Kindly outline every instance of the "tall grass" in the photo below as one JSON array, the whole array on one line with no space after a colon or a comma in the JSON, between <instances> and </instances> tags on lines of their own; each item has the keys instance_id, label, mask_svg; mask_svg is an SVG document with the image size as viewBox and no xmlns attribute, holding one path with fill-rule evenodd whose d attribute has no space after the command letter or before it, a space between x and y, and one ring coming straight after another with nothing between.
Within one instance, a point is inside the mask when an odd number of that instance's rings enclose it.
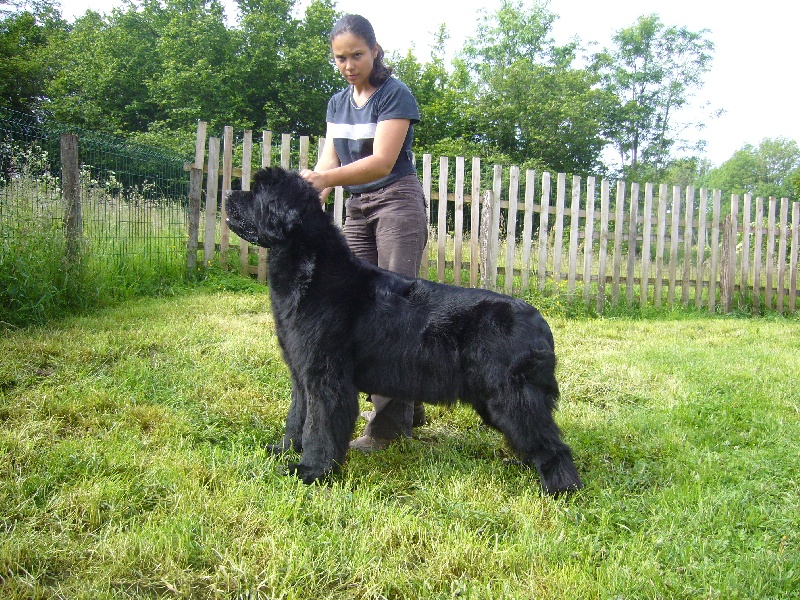
<instances>
[{"instance_id":1,"label":"tall grass","mask_svg":"<svg viewBox=\"0 0 800 600\"><path fill-rule=\"evenodd\" d=\"M60 316L103 306L135 296L157 293L185 281L185 255L180 246L185 240L185 228L160 218L164 211L164 201L149 197L144 190L128 190L124 198L114 191L113 181L99 182L89 180L85 171L82 191L83 229L80 252L75 256L68 256L63 222L64 208L59 181L37 162L37 153L29 151L20 163L20 171L0 183L0 328L15 328L44 323ZM47 156L38 155L39 163L46 164Z\"/></svg>"},{"instance_id":2,"label":"tall grass","mask_svg":"<svg viewBox=\"0 0 800 600\"><path fill-rule=\"evenodd\" d=\"M242 278L213 276L193 292L168 299L142 299L0 337L0 561L0 596L7 598L521 598L792 598L800 587L800 394L795 377L800 368L800 322L774 317L763 319L676 315L650 319L571 319L547 312L556 340L563 400L557 416L587 487L569 498L542 497L537 474L514 464L501 438L466 408L430 408L430 423L383 453L350 456L342 472L324 485L307 487L284 475L283 460L271 457L264 447L280 438L290 395L290 379L275 338L266 288Z\"/></svg>"}]
</instances>

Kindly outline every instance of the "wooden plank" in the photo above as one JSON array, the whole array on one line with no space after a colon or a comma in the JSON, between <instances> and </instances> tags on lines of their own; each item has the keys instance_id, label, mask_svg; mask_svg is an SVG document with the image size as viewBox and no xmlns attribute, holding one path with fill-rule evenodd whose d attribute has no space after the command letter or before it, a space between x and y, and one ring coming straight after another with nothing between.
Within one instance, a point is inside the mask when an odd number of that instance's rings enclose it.
<instances>
[{"instance_id":1,"label":"wooden plank","mask_svg":"<svg viewBox=\"0 0 800 600\"><path fill-rule=\"evenodd\" d=\"M280 166L285 169L290 169L291 147L291 134L281 134L281 141Z\"/></svg>"},{"instance_id":2,"label":"wooden plank","mask_svg":"<svg viewBox=\"0 0 800 600\"><path fill-rule=\"evenodd\" d=\"M549 211L550 189L550 173L546 171L542 173L542 188L540 208L539 240L538 255L538 285L539 291L543 291L546 283L546 272L548 249L549 227Z\"/></svg>"},{"instance_id":3,"label":"wooden plank","mask_svg":"<svg viewBox=\"0 0 800 600\"><path fill-rule=\"evenodd\" d=\"M557 284L561 281L561 269L563 241L564 216L565 206L565 173L557 173L557 179L556 202L556 214L554 238L553 259L553 281Z\"/></svg>"},{"instance_id":4,"label":"wooden plank","mask_svg":"<svg viewBox=\"0 0 800 600\"><path fill-rule=\"evenodd\" d=\"M724 219L722 232L723 231L721 252L722 256L721 260L720 277L720 303L723 313L727 314L731 310L732 288L732 283L730 279L731 268L730 267L731 258L730 253L730 240L733 236L733 219L731 214L727 214Z\"/></svg>"},{"instance_id":5,"label":"wooden plank","mask_svg":"<svg viewBox=\"0 0 800 600\"><path fill-rule=\"evenodd\" d=\"M427 153L423 155L423 171L422 175L423 193L425 198L427 221L429 228L429 234L423 252L420 269L419 277L425 279L430 278L430 234L432 230L431 224L432 178L432 155Z\"/></svg>"},{"instance_id":6,"label":"wooden plank","mask_svg":"<svg viewBox=\"0 0 800 600\"><path fill-rule=\"evenodd\" d=\"M463 239L464 237L463 225L464 217L464 194L465 172L465 158L458 156L456 160L455 201L454 232L454 285L461 286L462 281Z\"/></svg>"},{"instance_id":7,"label":"wooden plank","mask_svg":"<svg viewBox=\"0 0 800 600\"><path fill-rule=\"evenodd\" d=\"M200 213L200 208L202 192L203 170L202 168L192 168L190 171L189 204L188 221L189 219L187 250L187 269L189 274L193 275L197 268L197 259Z\"/></svg>"},{"instance_id":8,"label":"wooden plank","mask_svg":"<svg viewBox=\"0 0 800 600\"><path fill-rule=\"evenodd\" d=\"M232 170L233 127L225 125L223 134L222 185L222 200L220 222L220 265L223 270L228 270L228 253L230 241L230 235L226 220L227 216L226 207L226 193L231 190Z\"/></svg>"},{"instance_id":9,"label":"wooden plank","mask_svg":"<svg viewBox=\"0 0 800 600\"><path fill-rule=\"evenodd\" d=\"M628 243L627 261L626 284L626 297L628 305L632 307L634 294L635 271L638 224L639 184L635 182L631 184L631 199L629 212Z\"/></svg>"},{"instance_id":10,"label":"wooden plank","mask_svg":"<svg viewBox=\"0 0 800 600\"><path fill-rule=\"evenodd\" d=\"M614 241L613 268L612 281L612 305L617 306L619 302L621 272L622 252L622 246L624 231L624 201L626 190L626 183L618 180L616 190L616 204L615 208Z\"/></svg>"},{"instance_id":11,"label":"wooden plank","mask_svg":"<svg viewBox=\"0 0 800 600\"><path fill-rule=\"evenodd\" d=\"M702 299L704 275L705 271L705 257L707 242L707 188L701 188L699 196L698 228L697 235L697 254L695 296L695 308L700 309L703 303Z\"/></svg>"},{"instance_id":12,"label":"wooden plank","mask_svg":"<svg viewBox=\"0 0 800 600\"><path fill-rule=\"evenodd\" d=\"M762 277L761 275L762 267L763 235L764 231L764 203L763 198L757 197L756 202L755 231L753 269L753 312L757 313L760 308L761 287Z\"/></svg>"},{"instance_id":13,"label":"wooden plank","mask_svg":"<svg viewBox=\"0 0 800 600\"><path fill-rule=\"evenodd\" d=\"M720 231L720 222L721 190L714 190L712 198L711 248L711 262L709 276L708 308L710 313L716 312L716 295L719 276L719 261L720 249L719 245Z\"/></svg>"},{"instance_id":14,"label":"wooden plank","mask_svg":"<svg viewBox=\"0 0 800 600\"><path fill-rule=\"evenodd\" d=\"M198 119L196 138L195 155L193 167L201 170L201 173L204 169L206 137L207 133L207 122Z\"/></svg>"},{"instance_id":15,"label":"wooden plank","mask_svg":"<svg viewBox=\"0 0 800 600\"><path fill-rule=\"evenodd\" d=\"M514 268L516 248L516 225L518 209L518 202L520 170L518 166L511 166L509 177L509 205L507 222L506 245L506 255L504 277L504 283L505 293L509 295L513 295L514 273Z\"/></svg>"},{"instance_id":16,"label":"wooden plank","mask_svg":"<svg viewBox=\"0 0 800 600\"><path fill-rule=\"evenodd\" d=\"M737 254L736 250L737 246L738 230L738 215L739 195L733 194L731 198L731 226L730 235L728 240L729 246L728 251L729 261L727 266L728 270L726 277L729 287L727 294L729 304L725 308L726 313L730 312L735 291L736 259Z\"/></svg>"},{"instance_id":17,"label":"wooden plank","mask_svg":"<svg viewBox=\"0 0 800 600\"><path fill-rule=\"evenodd\" d=\"M677 276L677 253L680 236L679 226L680 220L680 198L681 194L680 186L673 186L672 191L672 207L670 235L669 285L668 292L668 305L670 308L674 307L675 299L675 292Z\"/></svg>"},{"instance_id":18,"label":"wooden plank","mask_svg":"<svg viewBox=\"0 0 800 600\"><path fill-rule=\"evenodd\" d=\"M341 185L334 188L334 221L339 227L343 228L346 217L345 212L345 206L344 189Z\"/></svg>"},{"instance_id":19,"label":"wooden plank","mask_svg":"<svg viewBox=\"0 0 800 600\"><path fill-rule=\"evenodd\" d=\"M685 190L685 198L684 242L683 247L684 251L682 280L681 283L681 300L683 308L688 308L689 300L689 291L691 279L691 266L694 243L693 228L694 190L694 186L687 186Z\"/></svg>"},{"instance_id":20,"label":"wooden plank","mask_svg":"<svg viewBox=\"0 0 800 600\"><path fill-rule=\"evenodd\" d=\"M262 131L261 166L263 168L270 167L272 158L272 131ZM258 251L257 280L262 283L267 283L267 271L268 249L259 246ZM318 141L319 147L319 152L318 156L321 156L321 151L324 146L325 138L321 136Z\"/></svg>"},{"instance_id":21,"label":"wooden plank","mask_svg":"<svg viewBox=\"0 0 800 600\"><path fill-rule=\"evenodd\" d=\"M471 213L470 246L470 286L474 288L478 286L479 269L480 264L479 255L480 201L480 158L472 157L471 180L472 184L471 195L472 200L470 209Z\"/></svg>"},{"instance_id":22,"label":"wooden plank","mask_svg":"<svg viewBox=\"0 0 800 600\"><path fill-rule=\"evenodd\" d=\"M752 197L751 193L746 193L743 198L742 217L741 215L742 225L741 258L740 291L742 302L748 290L750 282L749 269L750 271L750 256L752 229L751 215Z\"/></svg>"},{"instance_id":23,"label":"wooden plank","mask_svg":"<svg viewBox=\"0 0 800 600\"><path fill-rule=\"evenodd\" d=\"M664 268L664 259L666 232L666 209L668 190L667 184L660 184L659 191L657 218L657 238L655 276L654 299L654 307L660 307L662 302L663 274Z\"/></svg>"},{"instance_id":24,"label":"wooden plank","mask_svg":"<svg viewBox=\"0 0 800 600\"><path fill-rule=\"evenodd\" d=\"M479 238L481 271L481 288L487 289L491 286L489 266L491 262L490 256L489 258L492 233L492 222L493 204L495 200L494 194L491 190L487 190L482 197Z\"/></svg>"},{"instance_id":25,"label":"wooden plank","mask_svg":"<svg viewBox=\"0 0 800 600\"><path fill-rule=\"evenodd\" d=\"M438 249L437 262L437 281L441 282L445 281L446 250L447 234L447 207L448 179L449 161L447 157L440 157L439 184L438 214L437 221L437 245Z\"/></svg>"},{"instance_id":26,"label":"wooden plank","mask_svg":"<svg viewBox=\"0 0 800 600\"><path fill-rule=\"evenodd\" d=\"M309 136L300 136L299 145L299 170L309 169L309 154L310 140Z\"/></svg>"},{"instance_id":27,"label":"wooden plank","mask_svg":"<svg viewBox=\"0 0 800 600\"><path fill-rule=\"evenodd\" d=\"M645 185L644 203L642 219L643 226L642 237L641 287L640 308L649 304L649 290L652 236L652 213L653 187L652 183L648 182Z\"/></svg>"},{"instance_id":28,"label":"wooden plank","mask_svg":"<svg viewBox=\"0 0 800 600\"><path fill-rule=\"evenodd\" d=\"M262 133L261 166L262 168L266 168L271 165L272 155L272 132L268 130L264 130ZM319 138L320 148L320 153L324 145L325 138Z\"/></svg>"},{"instance_id":29,"label":"wooden plank","mask_svg":"<svg viewBox=\"0 0 800 600\"><path fill-rule=\"evenodd\" d=\"M220 139L215 137L211 137L208 142L209 149L208 158L208 175L206 185L206 197L205 216L204 239L204 267L207 268L211 266L215 252L215 242L217 218L217 204L219 185Z\"/></svg>"},{"instance_id":30,"label":"wooden plank","mask_svg":"<svg viewBox=\"0 0 800 600\"><path fill-rule=\"evenodd\" d=\"M242 149L242 170L241 189L244 191L250 191L250 184L252 168L252 130L244 130ZM249 244L245 239L240 239L240 264L242 275L249 275Z\"/></svg>"},{"instance_id":31,"label":"wooden plank","mask_svg":"<svg viewBox=\"0 0 800 600\"><path fill-rule=\"evenodd\" d=\"M768 206L767 235L766 262L766 275L765 304L767 309L773 309L774 274L775 252L776 224L776 197L770 197Z\"/></svg>"},{"instance_id":32,"label":"wooden plank","mask_svg":"<svg viewBox=\"0 0 800 600\"><path fill-rule=\"evenodd\" d=\"M794 202L792 206L791 237L790 270L789 297L789 312L793 314L796 310L798 265L800 250L799 246L800 240L800 202Z\"/></svg>"},{"instance_id":33,"label":"wooden plank","mask_svg":"<svg viewBox=\"0 0 800 600\"><path fill-rule=\"evenodd\" d=\"M590 175L587 179L586 190L586 217L584 225L584 245L583 268L583 280L584 286L583 295L584 303L588 309L589 305L591 286L591 277L593 250L595 198L595 177Z\"/></svg>"},{"instance_id":34,"label":"wooden plank","mask_svg":"<svg viewBox=\"0 0 800 600\"><path fill-rule=\"evenodd\" d=\"M530 283L530 265L532 246L532 232L534 213L535 171L527 168L526 173L524 204L524 215L522 245L523 246L522 257L521 286L523 293L528 291Z\"/></svg>"},{"instance_id":35,"label":"wooden plank","mask_svg":"<svg viewBox=\"0 0 800 600\"><path fill-rule=\"evenodd\" d=\"M581 186L581 177L573 174L571 194L570 219L569 250L568 281L568 292L570 296L574 295L576 285L577 265L578 244L580 231L579 227Z\"/></svg>"},{"instance_id":36,"label":"wooden plank","mask_svg":"<svg viewBox=\"0 0 800 600\"><path fill-rule=\"evenodd\" d=\"M787 236L788 212L788 198L782 197L780 205L780 218L779 241L777 279L777 304L776 308L779 313L783 313L784 307L786 272L787 244L788 240Z\"/></svg>"},{"instance_id":37,"label":"wooden plank","mask_svg":"<svg viewBox=\"0 0 800 600\"><path fill-rule=\"evenodd\" d=\"M600 221L599 244L598 273L598 291L596 303L596 309L599 314L603 313L605 305L605 291L607 256L607 249L609 233L609 215L610 193L608 180L604 179L601 182L601 198Z\"/></svg>"},{"instance_id":38,"label":"wooden plank","mask_svg":"<svg viewBox=\"0 0 800 600\"><path fill-rule=\"evenodd\" d=\"M493 196L492 203L491 224L489 244L489 283L492 290L497 289L498 262L499 260L499 235L501 208L502 188L502 165L494 165L493 172L493 185L492 190Z\"/></svg>"}]
</instances>

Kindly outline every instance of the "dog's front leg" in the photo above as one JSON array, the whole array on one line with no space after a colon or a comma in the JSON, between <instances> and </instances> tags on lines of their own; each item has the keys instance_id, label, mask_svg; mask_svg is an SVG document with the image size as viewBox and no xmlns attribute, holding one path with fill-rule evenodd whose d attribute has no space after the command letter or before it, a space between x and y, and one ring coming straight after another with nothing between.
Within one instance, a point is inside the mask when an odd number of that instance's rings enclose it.
<instances>
[{"instance_id":1,"label":"dog's front leg","mask_svg":"<svg viewBox=\"0 0 800 600\"><path fill-rule=\"evenodd\" d=\"M299 452L302 451L303 443L303 429L306 418L307 402L304 389L298 379L292 374L292 398L287 416L284 436L282 441L278 444L268 446L269 451L275 454L282 454L291 450Z\"/></svg>"},{"instance_id":2,"label":"dog's front leg","mask_svg":"<svg viewBox=\"0 0 800 600\"><path fill-rule=\"evenodd\" d=\"M336 377L329 381L321 381L310 383L306 391L307 407L305 423L303 429L303 446L301 462L295 465L290 465L290 472L298 476L306 483L312 483L339 468L343 464L358 413L358 392L354 386L343 378Z\"/></svg>"}]
</instances>

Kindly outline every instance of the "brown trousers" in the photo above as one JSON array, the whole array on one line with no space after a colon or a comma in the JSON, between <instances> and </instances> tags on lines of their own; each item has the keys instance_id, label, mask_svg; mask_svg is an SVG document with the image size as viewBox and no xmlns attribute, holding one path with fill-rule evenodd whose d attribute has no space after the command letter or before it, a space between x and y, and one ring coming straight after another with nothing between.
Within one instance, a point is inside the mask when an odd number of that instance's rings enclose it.
<instances>
[{"instance_id":1,"label":"brown trousers","mask_svg":"<svg viewBox=\"0 0 800 600\"><path fill-rule=\"evenodd\" d=\"M417 278L428 233L427 213L423 191L416 175L409 175L377 190L360 194L354 194L347 199L344 233L349 246L355 255L379 267L411 277ZM401 401L372 394L371 398L375 409L375 416L367 425L364 434L374 438L391 439L403 436L410 437L416 411L416 421L424 420L424 404L407 401Z\"/></svg>"}]
</instances>

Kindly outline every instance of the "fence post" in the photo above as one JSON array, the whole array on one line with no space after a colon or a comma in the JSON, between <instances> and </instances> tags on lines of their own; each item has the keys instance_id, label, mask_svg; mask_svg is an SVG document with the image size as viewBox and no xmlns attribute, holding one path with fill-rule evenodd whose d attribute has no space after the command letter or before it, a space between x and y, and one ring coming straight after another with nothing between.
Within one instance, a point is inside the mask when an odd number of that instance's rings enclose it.
<instances>
[{"instance_id":1,"label":"fence post","mask_svg":"<svg viewBox=\"0 0 800 600\"><path fill-rule=\"evenodd\" d=\"M437 227L437 280L443 283L445 275L446 258L447 224L447 208L448 180L449 162L447 157L441 156L440 161Z\"/></svg>"},{"instance_id":2,"label":"fence post","mask_svg":"<svg viewBox=\"0 0 800 600\"><path fill-rule=\"evenodd\" d=\"M219 179L220 139L212 136L208 141L209 150L208 159L208 175L206 185L205 225L204 234L204 268L209 268L214 258L216 241L215 238L216 232Z\"/></svg>"},{"instance_id":3,"label":"fence post","mask_svg":"<svg viewBox=\"0 0 800 600\"><path fill-rule=\"evenodd\" d=\"M480 168L480 158L472 157L471 177L472 178L470 216L471 220L470 235L470 287L478 287L479 266L480 262L479 251L480 209L480 181L481 177Z\"/></svg>"},{"instance_id":4,"label":"fence post","mask_svg":"<svg viewBox=\"0 0 800 600\"><path fill-rule=\"evenodd\" d=\"M72 263L79 259L81 247L82 229L82 214L81 210L79 156L78 151L78 137L74 134L62 134L60 140L62 171L62 187L65 204L65 213L64 220L67 245L66 249L68 262Z\"/></svg>"},{"instance_id":5,"label":"fence post","mask_svg":"<svg viewBox=\"0 0 800 600\"><path fill-rule=\"evenodd\" d=\"M481 205L480 232L479 230L480 246L480 267L481 288L485 289L489 289L491 285L490 268L490 258L492 238L493 192L488 190L484 194Z\"/></svg>"},{"instance_id":6,"label":"fence post","mask_svg":"<svg viewBox=\"0 0 800 600\"><path fill-rule=\"evenodd\" d=\"M796 307L797 284L799 244L800 238L800 202L793 202L792 207L792 214L790 227L791 231L790 277L789 288L790 291L789 300L789 312L794 314Z\"/></svg>"},{"instance_id":7,"label":"fence post","mask_svg":"<svg viewBox=\"0 0 800 600\"><path fill-rule=\"evenodd\" d=\"M733 262L735 262L735 253L732 253L731 245L731 239L735 235L733 231L734 225L734 220L731 214L725 216L722 231L723 235L722 246L720 273L721 303L724 314L730 312L733 294L734 280L732 276L733 270Z\"/></svg>"},{"instance_id":8,"label":"fence post","mask_svg":"<svg viewBox=\"0 0 800 600\"><path fill-rule=\"evenodd\" d=\"M193 274L197 267L198 236L199 230L201 194L203 177L203 171L202 166L200 168L194 167L190 170L189 209L189 225L187 251L187 268L189 275Z\"/></svg>"}]
</instances>

